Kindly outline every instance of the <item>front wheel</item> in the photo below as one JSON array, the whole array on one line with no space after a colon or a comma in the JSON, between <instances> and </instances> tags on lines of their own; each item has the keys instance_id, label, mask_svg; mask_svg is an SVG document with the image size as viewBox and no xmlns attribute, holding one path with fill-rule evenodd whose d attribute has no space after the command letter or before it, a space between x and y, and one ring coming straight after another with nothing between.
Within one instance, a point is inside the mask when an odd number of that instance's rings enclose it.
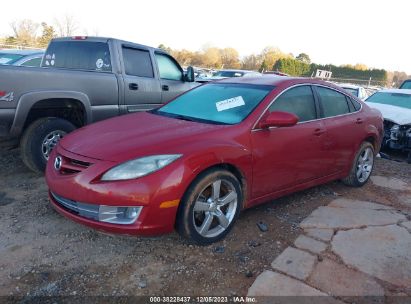
<instances>
[{"instance_id":1,"label":"front wheel","mask_svg":"<svg viewBox=\"0 0 411 304\"><path fill-rule=\"evenodd\" d=\"M58 118L42 118L35 121L27 128L23 135L20 143L21 157L26 166L33 171L38 172L44 172L48 158L53 148L57 145L58 141L68 133L72 131L76 128L72 123L66 120Z\"/></svg>"},{"instance_id":2,"label":"front wheel","mask_svg":"<svg viewBox=\"0 0 411 304\"><path fill-rule=\"evenodd\" d=\"M185 194L178 211L177 220L177 229L180 235L199 245L206 245L221 240L231 229L240 212L242 201L241 185L236 177L226 170L213 169L203 173L194 181Z\"/></svg>"},{"instance_id":3,"label":"front wheel","mask_svg":"<svg viewBox=\"0 0 411 304\"><path fill-rule=\"evenodd\" d=\"M342 180L344 184L354 187L360 187L364 185L368 180L372 172L374 165L374 148L372 144L368 142L363 142L354 159L352 167L348 176Z\"/></svg>"}]
</instances>

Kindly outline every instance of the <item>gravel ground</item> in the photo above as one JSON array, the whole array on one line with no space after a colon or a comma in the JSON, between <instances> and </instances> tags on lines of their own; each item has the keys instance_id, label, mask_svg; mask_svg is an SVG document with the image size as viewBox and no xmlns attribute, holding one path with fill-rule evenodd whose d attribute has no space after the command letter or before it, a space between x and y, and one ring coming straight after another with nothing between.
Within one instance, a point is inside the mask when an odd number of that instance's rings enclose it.
<instances>
[{"instance_id":1,"label":"gravel ground","mask_svg":"<svg viewBox=\"0 0 411 304\"><path fill-rule=\"evenodd\" d=\"M20 161L18 150L0 150L0 296L54 295L245 295L258 274L270 268L270 264L300 233L299 223L316 208L327 204L337 197L374 201L404 209L398 200L395 191L386 190L369 183L360 189L349 188L337 181L294 194L243 212L231 233L222 242L204 247L189 245L175 233L155 238L143 238L106 235L72 222L59 215L49 204L44 177L28 171ZM374 174L397 177L411 183L411 165L377 158ZM268 225L268 232L261 232L256 224L261 221Z\"/></svg>"}]
</instances>

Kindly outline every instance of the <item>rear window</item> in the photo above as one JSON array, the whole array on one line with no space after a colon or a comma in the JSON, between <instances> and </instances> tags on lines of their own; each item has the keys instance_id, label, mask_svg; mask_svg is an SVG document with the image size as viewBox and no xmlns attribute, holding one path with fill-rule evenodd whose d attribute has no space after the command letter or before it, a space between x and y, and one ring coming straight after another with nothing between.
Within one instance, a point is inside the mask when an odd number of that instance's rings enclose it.
<instances>
[{"instance_id":1,"label":"rear window","mask_svg":"<svg viewBox=\"0 0 411 304\"><path fill-rule=\"evenodd\" d=\"M44 57L42 64L43 67L50 67L70 69L95 71L102 72L108 72L112 71L109 48L107 43L99 42L77 41L55 41L50 44Z\"/></svg>"}]
</instances>

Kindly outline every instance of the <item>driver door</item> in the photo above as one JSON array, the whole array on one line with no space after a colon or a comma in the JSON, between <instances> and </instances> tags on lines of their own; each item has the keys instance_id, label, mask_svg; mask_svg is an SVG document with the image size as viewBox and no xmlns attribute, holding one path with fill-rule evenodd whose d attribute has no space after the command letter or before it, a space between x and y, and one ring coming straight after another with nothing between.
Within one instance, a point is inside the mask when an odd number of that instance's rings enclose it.
<instances>
[{"instance_id":1,"label":"driver door","mask_svg":"<svg viewBox=\"0 0 411 304\"><path fill-rule=\"evenodd\" d=\"M253 178L252 197L256 198L295 186L321 177L327 174L327 167L332 160L328 160L327 151L325 145L326 130L322 120L318 118L318 106L315 100L311 86L305 85L292 88L281 94L271 105L267 111L281 111L293 113L299 117L299 121L296 125L289 127L262 129L254 129L251 134L251 139L253 151Z\"/></svg>"}]
</instances>

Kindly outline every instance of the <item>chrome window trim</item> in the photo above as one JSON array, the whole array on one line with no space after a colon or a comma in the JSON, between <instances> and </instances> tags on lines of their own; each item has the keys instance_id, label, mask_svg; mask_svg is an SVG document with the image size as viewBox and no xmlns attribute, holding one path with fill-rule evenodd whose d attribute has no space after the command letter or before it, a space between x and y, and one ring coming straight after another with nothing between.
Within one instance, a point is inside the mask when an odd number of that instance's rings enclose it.
<instances>
[{"instance_id":1,"label":"chrome window trim","mask_svg":"<svg viewBox=\"0 0 411 304\"><path fill-rule=\"evenodd\" d=\"M289 90L300 86L313 86L324 87L324 88L332 90L341 94L345 96L345 97L352 98L347 94L336 89L325 85L312 83L306 83L302 84L300 83L287 88L278 94L269 104L264 110L253 125L252 129L251 130L252 132L257 131L264 130L266 129L256 128L256 127L258 123L269 108L280 96ZM307 121L299 122L298 121L296 125L308 123L316 121L329 119L332 118L350 115L361 111L363 107L362 103L360 102L359 101L360 107L360 109L353 112L351 112L334 116L325 117L321 117L316 119ZM277 128L279 127L269 127L268 130ZM316 97L314 95L314 91L313 94L314 100L316 100ZM319 99L318 102L322 102Z\"/></svg>"}]
</instances>

